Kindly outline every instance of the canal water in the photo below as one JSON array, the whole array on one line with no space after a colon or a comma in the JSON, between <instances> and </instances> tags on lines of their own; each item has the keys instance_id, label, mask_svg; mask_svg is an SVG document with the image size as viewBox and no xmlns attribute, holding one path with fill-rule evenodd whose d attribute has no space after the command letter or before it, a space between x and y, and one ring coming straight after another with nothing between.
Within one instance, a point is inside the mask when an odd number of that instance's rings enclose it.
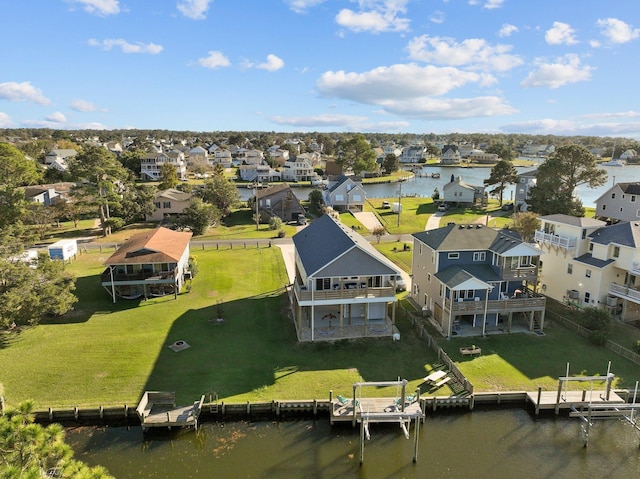
<instances>
[{"instance_id":1,"label":"canal water","mask_svg":"<svg viewBox=\"0 0 640 479\"><path fill-rule=\"evenodd\" d=\"M417 176L407 181L400 183L366 184L364 186L368 198L394 198L400 196L410 196L431 197L436 187L442 195L444 185L450 181L452 175L456 177L460 176L465 183L482 186L484 179L489 178L491 167L474 167L470 168L431 166L423 166L419 173L426 176ZM583 186L579 187L577 193L586 207L595 207L595 200L609 189L614 183L640 181L640 166L626 166L622 167L606 166L599 167L606 171L608 176L607 182L603 186L593 189ZM294 192L299 199L306 200L312 189L311 187L294 188ZM506 189L503 196L503 201L513 201L515 185L509 185ZM241 199L245 201L254 194L252 189L240 188ZM516 170L521 173L533 170L538 166L530 167L517 167ZM431 178L432 173L439 173L441 178Z\"/></svg>"},{"instance_id":2,"label":"canal water","mask_svg":"<svg viewBox=\"0 0 640 479\"><path fill-rule=\"evenodd\" d=\"M640 472L640 436L631 426L617 419L599 420L591 430L588 447L584 448L580 420L548 415L536 417L524 409L500 409L461 413L444 411L428 417L420 430L417 463L413 462L413 427L410 440L406 439L397 425L371 425L371 440L365 442L364 463L359 465L359 427L331 425L327 419L313 421L204 423L197 431L151 431L144 436L139 427L71 428L67 430L67 441L72 445L78 458L92 465L102 464L116 478L354 478L363 479L386 478L472 478L476 479L547 478L636 478Z\"/></svg>"}]
</instances>

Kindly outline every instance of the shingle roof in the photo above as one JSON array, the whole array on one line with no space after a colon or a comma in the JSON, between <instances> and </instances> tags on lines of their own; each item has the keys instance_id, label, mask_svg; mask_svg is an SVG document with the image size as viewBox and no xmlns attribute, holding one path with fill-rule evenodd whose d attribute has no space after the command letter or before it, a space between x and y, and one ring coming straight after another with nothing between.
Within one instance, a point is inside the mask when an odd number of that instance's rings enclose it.
<instances>
[{"instance_id":1,"label":"shingle roof","mask_svg":"<svg viewBox=\"0 0 640 479\"><path fill-rule=\"evenodd\" d=\"M191 232L178 232L162 227L146 232L139 233L134 235L128 240L110 257L105 261L104 265L135 264L144 264L167 263L178 262L187 247L192 236Z\"/></svg>"},{"instance_id":2,"label":"shingle roof","mask_svg":"<svg viewBox=\"0 0 640 479\"><path fill-rule=\"evenodd\" d=\"M170 188L165 190L158 193L155 198L164 198L173 200L178 201L187 201L191 199L192 195L191 193L186 193L181 191L174 188Z\"/></svg>"},{"instance_id":3,"label":"shingle roof","mask_svg":"<svg viewBox=\"0 0 640 479\"><path fill-rule=\"evenodd\" d=\"M290 189L290 186L286 183L280 183L258 191L256 195L258 199L270 196L283 190Z\"/></svg>"},{"instance_id":4,"label":"shingle roof","mask_svg":"<svg viewBox=\"0 0 640 479\"><path fill-rule=\"evenodd\" d=\"M329 264L352 250L357 249L366 253L367 257L373 258L383 265L385 272L395 272L399 273L399 269L390 261L380 253L363 237L329 215L325 214L312 222L306 227L293 236L294 245L308 275L312 275L325 267ZM352 254L349 262L358 257L363 258L361 254ZM369 274L366 270L361 274ZM364 268L364 261L362 261L362 268Z\"/></svg>"},{"instance_id":5,"label":"shingle roof","mask_svg":"<svg viewBox=\"0 0 640 479\"><path fill-rule=\"evenodd\" d=\"M590 254L586 253L574 259L577 261L598 268L602 268L614 262L614 259L603 260L595 258Z\"/></svg>"},{"instance_id":6,"label":"shingle roof","mask_svg":"<svg viewBox=\"0 0 640 479\"><path fill-rule=\"evenodd\" d=\"M618 183L618 185L624 193L629 194L640 195L640 182L632 182L630 183Z\"/></svg>"},{"instance_id":7,"label":"shingle roof","mask_svg":"<svg viewBox=\"0 0 640 479\"><path fill-rule=\"evenodd\" d=\"M573 226L584 227L599 227L604 226L606 222L592 218L581 217L577 217L569 215L563 214L554 214L550 215L542 216L538 219L542 220L555 222L569 225Z\"/></svg>"},{"instance_id":8,"label":"shingle roof","mask_svg":"<svg viewBox=\"0 0 640 479\"><path fill-rule=\"evenodd\" d=\"M640 246L640 222L621 222L616 224L600 228L589 235L589 237L593 243L607 245L612 243L623 246L627 246L635 248Z\"/></svg>"},{"instance_id":9,"label":"shingle roof","mask_svg":"<svg viewBox=\"0 0 640 479\"><path fill-rule=\"evenodd\" d=\"M454 224L432 230L424 231L411 235L434 250L447 251L480 250L489 250L498 253L503 253L511 249L520 244L524 244L518 233L512 230L496 230L479 224L467 225L462 225Z\"/></svg>"},{"instance_id":10,"label":"shingle roof","mask_svg":"<svg viewBox=\"0 0 640 479\"><path fill-rule=\"evenodd\" d=\"M501 280L500 276L488 265L466 265L464 266L451 266L435 274L436 278L450 287L453 288L469 280L474 279L481 281L485 283L492 282L496 282Z\"/></svg>"}]
</instances>

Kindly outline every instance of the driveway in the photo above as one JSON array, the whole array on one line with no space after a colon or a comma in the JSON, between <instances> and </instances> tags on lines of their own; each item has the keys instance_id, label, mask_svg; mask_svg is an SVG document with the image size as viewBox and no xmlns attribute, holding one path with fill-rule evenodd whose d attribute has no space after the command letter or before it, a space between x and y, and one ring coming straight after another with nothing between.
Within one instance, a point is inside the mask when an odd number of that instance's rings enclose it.
<instances>
[{"instance_id":1,"label":"driveway","mask_svg":"<svg viewBox=\"0 0 640 479\"><path fill-rule=\"evenodd\" d=\"M371 212L353 212L354 217L361 223L371 232L375 229L382 226L382 225L375 214Z\"/></svg>"}]
</instances>

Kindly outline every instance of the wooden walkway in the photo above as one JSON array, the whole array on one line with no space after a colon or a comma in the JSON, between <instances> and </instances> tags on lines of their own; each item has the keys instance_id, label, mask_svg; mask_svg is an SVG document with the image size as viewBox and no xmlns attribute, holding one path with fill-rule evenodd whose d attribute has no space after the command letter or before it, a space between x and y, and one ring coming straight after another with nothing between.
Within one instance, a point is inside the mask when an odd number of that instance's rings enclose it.
<instances>
[{"instance_id":1,"label":"wooden walkway","mask_svg":"<svg viewBox=\"0 0 640 479\"><path fill-rule=\"evenodd\" d=\"M330 417L331 423L340 422L358 422L365 416L369 422L395 422L406 421L417 416L422 417L424 414L418 401L405 402L404 412L396 402L397 398L359 398L355 409L350 399L346 405L335 399L331 401Z\"/></svg>"}]
</instances>

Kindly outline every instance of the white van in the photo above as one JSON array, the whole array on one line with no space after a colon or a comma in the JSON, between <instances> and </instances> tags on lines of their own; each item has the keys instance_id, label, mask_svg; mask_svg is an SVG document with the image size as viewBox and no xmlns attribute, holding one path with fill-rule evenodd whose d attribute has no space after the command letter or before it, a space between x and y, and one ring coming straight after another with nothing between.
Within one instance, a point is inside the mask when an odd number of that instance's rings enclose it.
<instances>
[{"instance_id":1,"label":"white van","mask_svg":"<svg viewBox=\"0 0 640 479\"><path fill-rule=\"evenodd\" d=\"M396 292L406 291L407 287L407 285L405 281L401 275L397 275L395 280L396 284Z\"/></svg>"}]
</instances>

